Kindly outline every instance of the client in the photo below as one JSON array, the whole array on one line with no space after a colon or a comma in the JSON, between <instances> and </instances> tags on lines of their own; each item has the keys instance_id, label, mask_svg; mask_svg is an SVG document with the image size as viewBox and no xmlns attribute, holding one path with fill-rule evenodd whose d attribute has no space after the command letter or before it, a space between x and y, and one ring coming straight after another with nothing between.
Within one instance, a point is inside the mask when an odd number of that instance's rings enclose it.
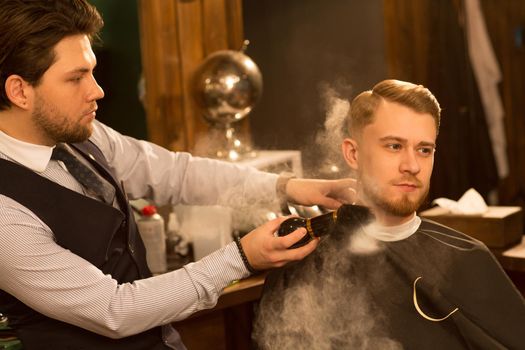
<instances>
[{"instance_id":1,"label":"client","mask_svg":"<svg viewBox=\"0 0 525 350\"><path fill-rule=\"evenodd\" d=\"M337 222L332 232L320 242L318 249L304 260L269 274L256 317L253 338L261 349L490 349L524 349L523 334L525 322L525 301L483 243L444 226L418 217L416 211L425 199L428 192L440 119L440 106L430 91L422 86L394 80L386 80L359 95L353 100L345 127L348 136L343 142L342 149L346 161L357 177L358 205L340 207Z\"/></svg>"}]
</instances>

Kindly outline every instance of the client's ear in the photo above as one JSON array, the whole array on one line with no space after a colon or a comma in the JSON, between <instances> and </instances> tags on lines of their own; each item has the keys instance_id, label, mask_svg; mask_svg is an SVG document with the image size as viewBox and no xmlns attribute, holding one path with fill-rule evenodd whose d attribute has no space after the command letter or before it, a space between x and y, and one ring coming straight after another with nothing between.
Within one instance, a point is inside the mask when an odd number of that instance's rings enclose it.
<instances>
[{"instance_id":1,"label":"client's ear","mask_svg":"<svg viewBox=\"0 0 525 350\"><path fill-rule=\"evenodd\" d=\"M349 138L345 138L343 141L342 146L342 150L344 158L346 162L353 170L357 170L358 168L358 146L356 140Z\"/></svg>"}]
</instances>

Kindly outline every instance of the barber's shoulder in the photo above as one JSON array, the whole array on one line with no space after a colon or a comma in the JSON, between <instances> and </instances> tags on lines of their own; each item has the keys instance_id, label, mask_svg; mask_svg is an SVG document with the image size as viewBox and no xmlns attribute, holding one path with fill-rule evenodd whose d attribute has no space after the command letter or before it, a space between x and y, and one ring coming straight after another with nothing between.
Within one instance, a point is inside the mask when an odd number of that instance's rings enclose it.
<instances>
[{"instance_id":1,"label":"barber's shoulder","mask_svg":"<svg viewBox=\"0 0 525 350\"><path fill-rule=\"evenodd\" d=\"M93 124L93 131L90 137L89 136L89 140L98 146L102 141L105 136L106 133L105 133L104 129L106 126L100 122L96 120L94 120L92 126Z\"/></svg>"},{"instance_id":2,"label":"barber's shoulder","mask_svg":"<svg viewBox=\"0 0 525 350\"><path fill-rule=\"evenodd\" d=\"M0 193L0 227L7 228L8 226L25 225L35 224L39 226L47 227L43 221L33 212L29 209L14 199L10 197Z\"/></svg>"},{"instance_id":3,"label":"barber's shoulder","mask_svg":"<svg viewBox=\"0 0 525 350\"><path fill-rule=\"evenodd\" d=\"M113 152L114 148L114 143L120 134L116 131L110 127L97 120L93 120L93 131L89 139L94 145L98 147L103 154L107 155Z\"/></svg>"}]
</instances>

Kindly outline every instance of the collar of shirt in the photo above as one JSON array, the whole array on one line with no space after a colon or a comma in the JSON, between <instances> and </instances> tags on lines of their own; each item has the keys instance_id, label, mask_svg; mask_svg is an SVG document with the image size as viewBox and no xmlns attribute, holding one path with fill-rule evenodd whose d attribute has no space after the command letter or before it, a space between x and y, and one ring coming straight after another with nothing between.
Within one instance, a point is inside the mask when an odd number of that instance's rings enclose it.
<instances>
[{"instance_id":1,"label":"collar of shirt","mask_svg":"<svg viewBox=\"0 0 525 350\"><path fill-rule=\"evenodd\" d=\"M2 153L16 162L36 172L40 173L46 170L47 167L51 158L52 151L54 147L39 145L25 142L14 138L0 131L0 149Z\"/></svg>"},{"instance_id":2,"label":"collar of shirt","mask_svg":"<svg viewBox=\"0 0 525 350\"><path fill-rule=\"evenodd\" d=\"M388 242L389 241L397 241L405 239L409 237L417 231L421 223L421 218L414 213L413 218L409 221L403 224L396 226L383 226L376 222L373 223L364 227L364 231L367 235L372 237L380 241Z\"/></svg>"}]
</instances>

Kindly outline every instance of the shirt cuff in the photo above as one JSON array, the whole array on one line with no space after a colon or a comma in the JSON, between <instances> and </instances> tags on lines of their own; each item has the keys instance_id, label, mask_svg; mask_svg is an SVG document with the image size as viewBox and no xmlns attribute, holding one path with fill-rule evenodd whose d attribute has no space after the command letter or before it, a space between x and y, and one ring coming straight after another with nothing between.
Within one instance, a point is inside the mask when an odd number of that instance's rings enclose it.
<instances>
[{"instance_id":1,"label":"shirt cuff","mask_svg":"<svg viewBox=\"0 0 525 350\"><path fill-rule=\"evenodd\" d=\"M233 281L248 277L251 275L244 264L236 244L235 242L232 242L215 252L201 259L200 262L206 266L209 273L209 277L218 293L221 293L223 289L232 283Z\"/></svg>"},{"instance_id":2,"label":"shirt cuff","mask_svg":"<svg viewBox=\"0 0 525 350\"><path fill-rule=\"evenodd\" d=\"M281 173L280 173L278 178L276 182L276 191L279 202L282 208L288 201L288 196L286 190L287 185L289 181L293 178L296 178L295 174L288 172L283 172Z\"/></svg>"}]
</instances>

